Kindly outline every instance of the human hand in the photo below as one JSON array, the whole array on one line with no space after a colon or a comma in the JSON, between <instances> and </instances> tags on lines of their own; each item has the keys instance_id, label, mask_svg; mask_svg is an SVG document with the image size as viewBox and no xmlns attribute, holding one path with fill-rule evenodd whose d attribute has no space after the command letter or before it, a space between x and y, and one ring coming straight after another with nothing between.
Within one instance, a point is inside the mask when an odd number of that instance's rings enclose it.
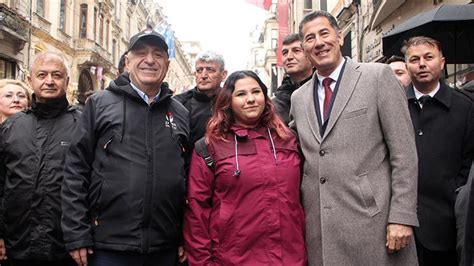
<instances>
[{"instance_id":1,"label":"human hand","mask_svg":"<svg viewBox=\"0 0 474 266\"><path fill-rule=\"evenodd\" d=\"M387 234L386 238L387 240L386 245L390 254L391 253L398 251L407 246L408 246L413 235L413 228L410 226L399 224L389 224L387 227Z\"/></svg>"},{"instance_id":2,"label":"human hand","mask_svg":"<svg viewBox=\"0 0 474 266\"><path fill-rule=\"evenodd\" d=\"M69 252L70 256L72 257L78 266L87 266L88 264L87 258L88 254L93 254L93 252L92 248L79 248L81 249L77 249L70 251Z\"/></svg>"},{"instance_id":3,"label":"human hand","mask_svg":"<svg viewBox=\"0 0 474 266\"><path fill-rule=\"evenodd\" d=\"M187 260L187 256L186 252L184 248L184 246L179 246L178 249L178 259L179 263L182 263L186 261Z\"/></svg>"},{"instance_id":4,"label":"human hand","mask_svg":"<svg viewBox=\"0 0 474 266\"><path fill-rule=\"evenodd\" d=\"M0 239L0 260L4 260L7 259L6 253L6 249L5 244L3 239Z\"/></svg>"}]
</instances>

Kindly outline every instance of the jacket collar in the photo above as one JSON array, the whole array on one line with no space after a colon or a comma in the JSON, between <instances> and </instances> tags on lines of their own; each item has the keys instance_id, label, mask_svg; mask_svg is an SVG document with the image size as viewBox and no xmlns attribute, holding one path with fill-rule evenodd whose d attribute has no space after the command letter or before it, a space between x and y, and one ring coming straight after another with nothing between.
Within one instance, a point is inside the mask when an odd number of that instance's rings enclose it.
<instances>
[{"instance_id":1,"label":"jacket collar","mask_svg":"<svg viewBox=\"0 0 474 266\"><path fill-rule=\"evenodd\" d=\"M194 87L192 90L193 98L200 102L208 102L212 101L215 97L210 97L206 94L202 92L199 91L197 87ZM222 88L218 88L215 95L217 95L218 91Z\"/></svg>"},{"instance_id":2,"label":"jacket collar","mask_svg":"<svg viewBox=\"0 0 474 266\"><path fill-rule=\"evenodd\" d=\"M132 88L130 80L127 71L119 76L116 80L112 81L107 89L108 90L119 93L132 99L136 101L145 103L135 90ZM171 97L172 93L168 86L167 82L163 82L161 85L159 96L154 103L155 104L162 101L167 98Z\"/></svg>"},{"instance_id":3,"label":"jacket collar","mask_svg":"<svg viewBox=\"0 0 474 266\"><path fill-rule=\"evenodd\" d=\"M439 102L443 105L449 109L451 107L452 91L453 89L446 85L446 83L441 80L440 81L440 88L436 94L434 95L433 99ZM409 102L415 102L417 101L414 90L413 84L410 84L407 91L407 98Z\"/></svg>"},{"instance_id":4,"label":"jacket collar","mask_svg":"<svg viewBox=\"0 0 474 266\"><path fill-rule=\"evenodd\" d=\"M242 126L238 124L233 124L230 129L238 138L253 138L259 136L260 136L266 132L266 127L248 128Z\"/></svg>"}]
</instances>

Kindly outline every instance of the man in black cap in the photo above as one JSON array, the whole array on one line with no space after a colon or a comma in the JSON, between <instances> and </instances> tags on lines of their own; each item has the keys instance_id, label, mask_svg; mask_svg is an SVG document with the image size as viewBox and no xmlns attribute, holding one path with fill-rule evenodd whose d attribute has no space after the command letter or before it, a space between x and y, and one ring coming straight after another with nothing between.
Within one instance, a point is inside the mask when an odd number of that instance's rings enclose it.
<instances>
[{"instance_id":1,"label":"man in black cap","mask_svg":"<svg viewBox=\"0 0 474 266\"><path fill-rule=\"evenodd\" d=\"M111 83L107 89L96 93L90 97L85 106L81 125L75 136L66 160L62 198L63 215L62 226L66 248L78 265L87 265L88 261L93 265L177 265L178 259L183 259L184 253L181 246L182 216L185 194L184 164L183 153L189 138L188 111L178 102L171 98L172 93L168 87L163 84L169 65L167 45L161 35L151 29L139 33L131 38L125 61L128 72L124 73Z\"/></svg>"}]
</instances>

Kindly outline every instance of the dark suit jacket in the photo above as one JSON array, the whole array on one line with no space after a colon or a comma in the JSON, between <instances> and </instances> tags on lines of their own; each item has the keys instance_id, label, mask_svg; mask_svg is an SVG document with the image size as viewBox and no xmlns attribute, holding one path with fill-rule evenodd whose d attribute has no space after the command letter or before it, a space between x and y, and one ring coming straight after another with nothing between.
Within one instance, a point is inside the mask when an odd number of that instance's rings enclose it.
<instances>
[{"instance_id":1,"label":"dark suit jacket","mask_svg":"<svg viewBox=\"0 0 474 266\"><path fill-rule=\"evenodd\" d=\"M466 182L470 168L473 145L474 110L472 101L466 95L459 91L451 88L441 82L440 90L436 93L434 97L428 100L421 109L415 97L413 85L408 88L407 95L410 113L415 132L419 163L418 202L418 215L420 226L415 229L415 235L418 241L426 248L433 250L456 250L456 224L454 212L455 196L455 190Z\"/></svg>"}]
</instances>

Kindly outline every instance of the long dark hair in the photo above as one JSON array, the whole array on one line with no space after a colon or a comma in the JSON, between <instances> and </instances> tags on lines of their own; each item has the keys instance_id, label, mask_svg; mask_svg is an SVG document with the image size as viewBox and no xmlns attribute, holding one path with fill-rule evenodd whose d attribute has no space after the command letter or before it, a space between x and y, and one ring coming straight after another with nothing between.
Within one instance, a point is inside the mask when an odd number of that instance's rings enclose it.
<instances>
[{"instance_id":1,"label":"long dark hair","mask_svg":"<svg viewBox=\"0 0 474 266\"><path fill-rule=\"evenodd\" d=\"M263 91L265 99L265 106L258 123L256 127L267 127L274 130L279 138L286 139L288 138L290 134L289 130L281 119L276 114L272 102L267 93L268 89L258 76L258 75L251 71L247 70L233 72L227 79L223 87L218 94L214 105L213 114L208 123L206 134L206 141L209 143L218 140L224 140L231 127L235 122L235 118L231 108L232 94L235 88L235 85L238 80L249 77L255 80Z\"/></svg>"}]
</instances>

